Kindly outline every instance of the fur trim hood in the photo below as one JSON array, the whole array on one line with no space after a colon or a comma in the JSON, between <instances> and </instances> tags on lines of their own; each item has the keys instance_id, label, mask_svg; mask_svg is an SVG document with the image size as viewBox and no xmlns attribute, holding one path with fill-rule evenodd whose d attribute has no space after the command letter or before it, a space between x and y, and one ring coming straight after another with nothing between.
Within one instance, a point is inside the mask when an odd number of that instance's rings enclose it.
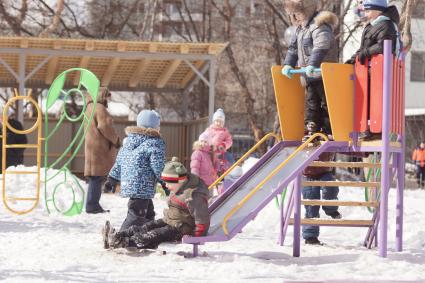
<instances>
[{"instance_id":1,"label":"fur trim hood","mask_svg":"<svg viewBox=\"0 0 425 283\"><path fill-rule=\"evenodd\" d=\"M316 17L314 18L314 22L318 27L324 24L327 24L331 26L334 31L337 26L339 21L338 17L334 13L327 11L323 11L319 13L318 13Z\"/></svg>"},{"instance_id":2,"label":"fur trim hood","mask_svg":"<svg viewBox=\"0 0 425 283\"><path fill-rule=\"evenodd\" d=\"M126 135L134 134L138 134L145 135L153 137L161 137L159 130L151 128L146 128L134 126L128 126L130 127L126 127L125 130Z\"/></svg>"}]
</instances>

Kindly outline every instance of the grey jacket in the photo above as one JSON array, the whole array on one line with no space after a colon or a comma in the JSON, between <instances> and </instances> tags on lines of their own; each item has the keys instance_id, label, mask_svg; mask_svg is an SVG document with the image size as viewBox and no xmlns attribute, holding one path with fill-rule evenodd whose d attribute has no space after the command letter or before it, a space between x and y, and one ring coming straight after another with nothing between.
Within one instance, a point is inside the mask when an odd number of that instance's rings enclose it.
<instances>
[{"instance_id":1,"label":"grey jacket","mask_svg":"<svg viewBox=\"0 0 425 283\"><path fill-rule=\"evenodd\" d=\"M338 52L333 31L338 21L337 16L333 13L326 11L315 13L305 26L300 25L292 37L290 45L284 61L284 65L304 67L310 65L319 68L322 62L338 62Z\"/></svg>"},{"instance_id":2,"label":"grey jacket","mask_svg":"<svg viewBox=\"0 0 425 283\"><path fill-rule=\"evenodd\" d=\"M164 222L180 230L183 235L192 235L197 224L204 224L206 227L205 233L207 233L210 222L210 216L208 210L208 204L209 190L203 181L197 175L190 174L188 180L175 192L172 191L168 200L168 207L170 208L164 210L164 216L163 218Z\"/></svg>"}]
</instances>

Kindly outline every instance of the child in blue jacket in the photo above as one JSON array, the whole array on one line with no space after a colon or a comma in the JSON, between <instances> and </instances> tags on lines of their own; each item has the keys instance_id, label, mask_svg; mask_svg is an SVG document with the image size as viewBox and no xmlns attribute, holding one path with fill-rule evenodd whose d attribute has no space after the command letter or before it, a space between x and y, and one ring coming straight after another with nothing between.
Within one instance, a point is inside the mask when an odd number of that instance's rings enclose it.
<instances>
[{"instance_id":1,"label":"child in blue jacket","mask_svg":"<svg viewBox=\"0 0 425 283\"><path fill-rule=\"evenodd\" d=\"M120 229L123 230L128 228L133 225L142 225L147 222L154 219L155 214L152 200L156 191L156 183L160 181L161 173L164 167L165 161L165 143L160 134L160 116L156 111L150 110L142 110L137 117L137 127L126 127L126 133L128 136L126 142L120 150L115 163L109 174L109 180L111 183L120 182L121 186L121 196L129 199L127 216Z\"/></svg>"}]
</instances>

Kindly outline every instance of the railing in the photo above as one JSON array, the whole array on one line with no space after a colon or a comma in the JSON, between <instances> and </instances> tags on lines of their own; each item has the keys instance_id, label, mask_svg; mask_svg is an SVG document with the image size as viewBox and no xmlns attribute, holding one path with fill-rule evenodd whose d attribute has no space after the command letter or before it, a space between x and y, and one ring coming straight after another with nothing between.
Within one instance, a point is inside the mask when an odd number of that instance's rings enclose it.
<instances>
[{"instance_id":1,"label":"railing","mask_svg":"<svg viewBox=\"0 0 425 283\"><path fill-rule=\"evenodd\" d=\"M246 153L236 162L226 171L213 183L207 188L210 190L216 186L219 182L223 180L225 176L226 176L237 166L242 163L245 159L268 139L271 137L275 138L276 140L280 141L280 137L277 134L273 133L269 133L266 135Z\"/></svg>"},{"instance_id":2,"label":"railing","mask_svg":"<svg viewBox=\"0 0 425 283\"><path fill-rule=\"evenodd\" d=\"M272 178L297 154L305 148L315 139L319 137L323 138L326 141L328 141L328 137L321 133L316 133L308 139L299 147L284 161L277 167L261 182L252 190L235 206L231 210L223 219L222 228L226 236L229 234L227 226L228 219L233 215L257 192L260 188Z\"/></svg>"}]
</instances>

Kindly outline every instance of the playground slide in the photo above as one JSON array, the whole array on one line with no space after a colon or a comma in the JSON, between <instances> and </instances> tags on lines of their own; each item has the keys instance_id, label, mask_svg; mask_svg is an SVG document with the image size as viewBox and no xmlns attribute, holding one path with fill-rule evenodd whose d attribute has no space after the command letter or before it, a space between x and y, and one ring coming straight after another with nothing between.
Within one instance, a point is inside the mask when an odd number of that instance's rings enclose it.
<instances>
[{"instance_id":1,"label":"playground slide","mask_svg":"<svg viewBox=\"0 0 425 283\"><path fill-rule=\"evenodd\" d=\"M248 222L252 220L261 209L265 206L306 167L313 160L317 159L320 154L328 148L328 142L316 147L308 147L298 152L267 182L229 217L226 226L228 233L223 229L222 225L225 218L251 191L294 152L298 147L288 145L284 141L277 145L259 160L256 165L252 168L236 182L222 195L210 205L211 222L207 237L193 238L185 238L182 242L189 243L199 243L213 241L225 241L230 239L242 229Z\"/></svg>"}]
</instances>

